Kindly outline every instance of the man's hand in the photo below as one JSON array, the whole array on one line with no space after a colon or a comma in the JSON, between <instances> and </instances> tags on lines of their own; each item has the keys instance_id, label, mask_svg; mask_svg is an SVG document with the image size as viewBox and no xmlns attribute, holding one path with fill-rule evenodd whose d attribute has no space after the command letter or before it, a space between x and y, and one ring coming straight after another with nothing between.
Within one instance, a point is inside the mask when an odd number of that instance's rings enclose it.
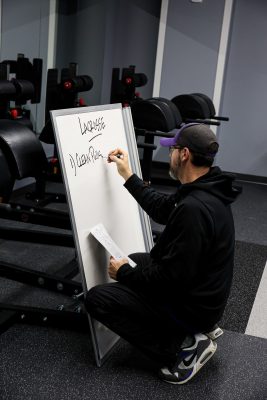
<instances>
[{"instance_id":1,"label":"man's hand","mask_svg":"<svg viewBox=\"0 0 267 400\"><path fill-rule=\"evenodd\" d=\"M116 258L110 257L110 263L108 269L108 271L109 277L115 280L116 280L118 270L119 270L121 266L128 263L128 262L127 258L123 258L118 260L114 259Z\"/></svg>"},{"instance_id":2,"label":"man's hand","mask_svg":"<svg viewBox=\"0 0 267 400\"><path fill-rule=\"evenodd\" d=\"M128 154L123 149L117 148L117 149L110 151L108 155L108 163L115 162L119 173L125 180L126 181L133 173L130 168L128 160Z\"/></svg>"}]
</instances>

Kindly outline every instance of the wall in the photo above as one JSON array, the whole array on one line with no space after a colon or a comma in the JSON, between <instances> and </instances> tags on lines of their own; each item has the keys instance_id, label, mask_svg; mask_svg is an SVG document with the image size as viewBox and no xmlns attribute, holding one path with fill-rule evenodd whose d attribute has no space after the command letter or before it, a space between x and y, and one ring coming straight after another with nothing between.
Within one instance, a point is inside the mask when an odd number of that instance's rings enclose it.
<instances>
[{"instance_id":1,"label":"wall","mask_svg":"<svg viewBox=\"0 0 267 400\"><path fill-rule=\"evenodd\" d=\"M49 1L37 0L18 1L16 0L2 0L1 50L0 57L1 61L9 59L16 60L18 53L22 53L32 62L33 58L43 58L43 82L42 93L45 89L46 66L47 54L48 23L49 13ZM39 105L32 105L25 107L31 109L31 116L34 128L39 133L44 124L44 104Z\"/></svg>"},{"instance_id":2,"label":"wall","mask_svg":"<svg viewBox=\"0 0 267 400\"><path fill-rule=\"evenodd\" d=\"M203 3L193 3L188 0L170 0L168 9L161 78L160 89L160 96L170 99L179 94L186 94L194 92L202 92L212 98L213 96L220 39L224 8L224 1L220 0L204 0ZM168 153L167 149L158 147L154 157L156 161L168 161Z\"/></svg>"},{"instance_id":3,"label":"wall","mask_svg":"<svg viewBox=\"0 0 267 400\"><path fill-rule=\"evenodd\" d=\"M256 0L252 2L248 0L236 0L234 9L227 67L225 77L224 94L222 100L221 114L230 115L230 121L219 129L220 153L217 159L223 169L239 173L266 177L267 163L267 140L266 129L267 97L267 39L266 30L267 2L263 0Z\"/></svg>"},{"instance_id":4,"label":"wall","mask_svg":"<svg viewBox=\"0 0 267 400\"><path fill-rule=\"evenodd\" d=\"M47 59L48 31L49 15L49 0L29 0L25 1L11 0L2 0L2 4L1 11L2 15L1 28L1 49L0 60L17 60L17 53L21 53L32 62L33 58L41 58L43 61L42 97L41 103L32 105L28 102L25 108L31 110L31 120L33 124L33 129L38 133L40 133L44 125L45 98ZM15 189L33 182L33 178L27 178L15 183ZM50 149L46 150L49 154Z\"/></svg>"},{"instance_id":5,"label":"wall","mask_svg":"<svg viewBox=\"0 0 267 400\"><path fill-rule=\"evenodd\" d=\"M220 146L220 151L215 162L224 170L247 175L266 177L267 154L266 147L266 125L265 121L267 98L267 44L266 27L267 3L263 0L233 0L234 4L228 45L220 108L216 114L230 117L230 121L222 123L217 130ZM202 92L213 98L217 62L225 1L218 0L205 0L201 3L194 4L188 0L170 0L169 3L161 80L160 95L170 99L177 94L195 92ZM167 150L159 148L154 157L156 161L168 161Z\"/></svg>"},{"instance_id":6,"label":"wall","mask_svg":"<svg viewBox=\"0 0 267 400\"><path fill-rule=\"evenodd\" d=\"M131 64L136 66L136 72L144 72L148 77L148 84L140 89L141 97L148 97L152 95L155 59L156 55L158 27L160 12L160 0L77 0L76 5L76 11L72 5L66 13L66 4L61 0L59 4L59 15L57 51L57 67L61 68L73 61L78 63L79 74L87 74L91 76L94 82L94 86L90 92L81 94L89 105L106 104L110 101L112 67L126 68ZM65 43L70 39L68 47ZM69 28L71 20L71 31Z\"/></svg>"},{"instance_id":7,"label":"wall","mask_svg":"<svg viewBox=\"0 0 267 400\"><path fill-rule=\"evenodd\" d=\"M115 48L113 64L114 67L126 67L130 65L136 65L136 73L141 72L147 75L148 81L146 85L136 89L140 93L142 98L152 97L157 45L161 1L157 0L148 1L138 0L125 1L120 0L120 9L117 18L116 24L117 28L116 33Z\"/></svg>"},{"instance_id":8,"label":"wall","mask_svg":"<svg viewBox=\"0 0 267 400\"><path fill-rule=\"evenodd\" d=\"M143 98L151 97L152 92L156 54L160 8L160 0L68 0L59 0L57 52L56 64L58 68L66 67L69 62L78 61L80 74L90 74L94 81L94 88L84 96L89 105L109 103L112 67L126 67L131 64L136 65L136 71L146 73L149 79L148 84L139 90ZM267 59L266 19L267 3L263 0L235 0L221 106L218 114L229 116L230 121L217 130L221 148L217 160L223 169L239 173L266 176L266 144L265 123L267 88L266 69ZM195 92L204 92L212 98L213 94L224 7L224 0L205 0L201 3L193 3L188 0L169 0L169 4L160 89L160 95L170 99L177 94ZM1 59L16 59L17 53L24 53L30 60L34 57L44 58L44 75L46 71L49 0L29 0L25 2L17 0L2 0L2 22ZM35 107L32 116L37 131L42 129L44 105ZM156 160L167 161L169 156L161 149L156 153Z\"/></svg>"},{"instance_id":9,"label":"wall","mask_svg":"<svg viewBox=\"0 0 267 400\"><path fill-rule=\"evenodd\" d=\"M177 95L194 92L202 92L212 97L213 93L217 62L224 6L224 1L220 0L204 0L203 3L193 3L187 0L179 0L181 1L170 0L168 10L167 23L161 81L160 92L163 97L172 98Z\"/></svg>"}]
</instances>

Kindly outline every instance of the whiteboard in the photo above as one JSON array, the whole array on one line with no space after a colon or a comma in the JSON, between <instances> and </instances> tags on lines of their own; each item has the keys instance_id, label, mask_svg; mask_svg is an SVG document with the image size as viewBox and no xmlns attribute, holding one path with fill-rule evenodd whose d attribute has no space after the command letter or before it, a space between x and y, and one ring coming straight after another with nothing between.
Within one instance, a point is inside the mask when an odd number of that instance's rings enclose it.
<instances>
[{"instance_id":1,"label":"whiteboard","mask_svg":"<svg viewBox=\"0 0 267 400\"><path fill-rule=\"evenodd\" d=\"M127 151L129 155L129 160L132 170L140 176L140 166L134 131L132 123L130 109L122 109L121 104L114 104L105 106L87 107L50 111L53 124L62 173L67 195L75 243L84 291L88 290L95 285L111 281L106 273L110 255L89 232L97 224L102 223L111 237L125 254L150 251L153 243L149 219L123 185L124 181L117 171L115 163L107 163L107 154L113 149L120 147ZM108 333L99 324L97 333L93 324L93 334L95 338L96 354L98 364L114 344L115 339L102 338Z\"/></svg>"}]
</instances>

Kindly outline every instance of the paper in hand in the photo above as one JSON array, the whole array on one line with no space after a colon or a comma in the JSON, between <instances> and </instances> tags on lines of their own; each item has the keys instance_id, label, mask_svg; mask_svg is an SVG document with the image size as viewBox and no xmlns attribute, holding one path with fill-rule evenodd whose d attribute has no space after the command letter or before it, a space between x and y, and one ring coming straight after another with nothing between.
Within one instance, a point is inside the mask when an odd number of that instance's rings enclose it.
<instances>
[{"instance_id":1,"label":"paper in hand","mask_svg":"<svg viewBox=\"0 0 267 400\"><path fill-rule=\"evenodd\" d=\"M124 254L122 251L113 240L108 233L102 223L99 223L91 229L91 233L103 246L110 254L112 256L116 259L127 258L128 262L131 267L135 267L136 263Z\"/></svg>"}]
</instances>

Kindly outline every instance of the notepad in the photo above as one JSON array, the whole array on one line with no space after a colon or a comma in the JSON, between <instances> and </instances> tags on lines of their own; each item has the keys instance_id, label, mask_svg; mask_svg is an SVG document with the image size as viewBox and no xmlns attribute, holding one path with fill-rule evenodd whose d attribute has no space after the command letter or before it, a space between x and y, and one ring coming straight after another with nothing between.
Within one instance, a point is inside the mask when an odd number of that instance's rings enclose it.
<instances>
[{"instance_id":1,"label":"notepad","mask_svg":"<svg viewBox=\"0 0 267 400\"><path fill-rule=\"evenodd\" d=\"M127 258L128 262L131 267L135 267L136 265L137 264L126 255L124 253L118 246L110 236L102 223L100 223L91 228L90 232L102 245L108 252L111 256L118 260L122 258Z\"/></svg>"}]
</instances>

